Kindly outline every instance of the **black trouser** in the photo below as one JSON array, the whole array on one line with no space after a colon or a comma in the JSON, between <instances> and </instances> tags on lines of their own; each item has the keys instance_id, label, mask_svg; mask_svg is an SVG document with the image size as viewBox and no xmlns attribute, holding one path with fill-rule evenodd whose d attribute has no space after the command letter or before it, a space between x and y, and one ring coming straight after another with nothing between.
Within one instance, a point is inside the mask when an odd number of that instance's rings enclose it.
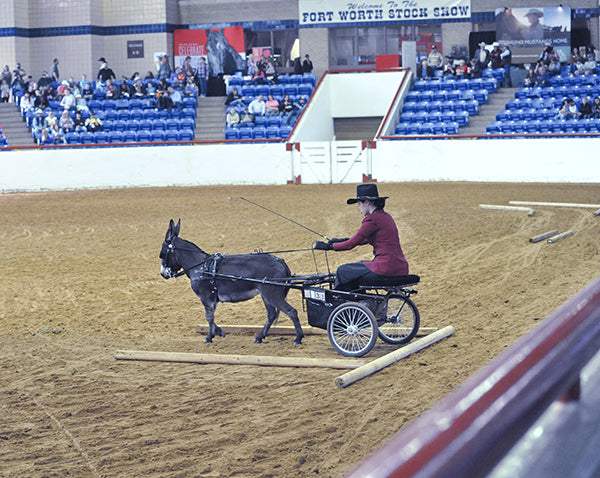
<instances>
[{"instance_id":1,"label":"black trouser","mask_svg":"<svg viewBox=\"0 0 600 478\"><path fill-rule=\"evenodd\" d=\"M361 262L345 264L339 266L336 272L335 289L346 291L350 291L358 289L361 281L371 282L383 276L374 273L367 268L362 261Z\"/></svg>"}]
</instances>

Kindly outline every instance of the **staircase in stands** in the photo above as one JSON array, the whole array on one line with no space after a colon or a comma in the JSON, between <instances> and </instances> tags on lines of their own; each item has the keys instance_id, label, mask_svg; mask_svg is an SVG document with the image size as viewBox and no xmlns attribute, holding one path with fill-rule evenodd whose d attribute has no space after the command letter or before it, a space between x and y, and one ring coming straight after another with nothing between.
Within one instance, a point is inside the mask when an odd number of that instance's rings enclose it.
<instances>
[{"instance_id":1,"label":"staircase in stands","mask_svg":"<svg viewBox=\"0 0 600 478\"><path fill-rule=\"evenodd\" d=\"M14 103L10 102L8 103L0 103L0 124L7 138L8 144L10 146L30 146L35 144L30 131L27 127L20 114L20 111Z\"/></svg>"},{"instance_id":2,"label":"staircase in stands","mask_svg":"<svg viewBox=\"0 0 600 478\"><path fill-rule=\"evenodd\" d=\"M227 97L215 96L213 97L199 97L196 113L195 140L224 140L225 136L224 132L225 126L226 108L224 104Z\"/></svg>"}]
</instances>

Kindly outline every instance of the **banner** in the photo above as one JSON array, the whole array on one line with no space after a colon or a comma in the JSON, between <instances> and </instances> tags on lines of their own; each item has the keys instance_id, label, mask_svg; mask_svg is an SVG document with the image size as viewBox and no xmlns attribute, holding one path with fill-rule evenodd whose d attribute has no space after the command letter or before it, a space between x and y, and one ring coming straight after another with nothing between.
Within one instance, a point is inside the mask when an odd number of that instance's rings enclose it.
<instances>
[{"instance_id":1,"label":"banner","mask_svg":"<svg viewBox=\"0 0 600 478\"><path fill-rule=\"evenodd\" d=\"M442 21L454 19L469 19L471 15L471 0L426 0L368 1L351 2L344 0L299 0L299 20L300 26L364 23L373 22L398 22L419 20L430 21Z\"/></svg>"},{"instance_id":2,"label":"banner","mask_svg":"<svg viewBox=\"0 0 600 478\"><path fill-rule=\"evenodd\" d=\"M541 47L548 42L554 47L570 47L571 19L571 7L549 7L533 8L504 8L496 9L496 41L505 43L514 47Z\"/></svg>"},{"instance_id":3,"label":"banner","mask_svg":"<svg viewBox=\"0 0 600 478\"><path fill-rule=\"evenodd\" d=\"M181 66L187 56L191 57L192 68L197 68L200 58L204 57L207 62L211 76L216 76L221 73L228 74L233 74L237 71L245 71L245 47L243 27L238 26L220 29L200 30L174 30L174 46L175 66Z\"/></svg>"}]
</instances>

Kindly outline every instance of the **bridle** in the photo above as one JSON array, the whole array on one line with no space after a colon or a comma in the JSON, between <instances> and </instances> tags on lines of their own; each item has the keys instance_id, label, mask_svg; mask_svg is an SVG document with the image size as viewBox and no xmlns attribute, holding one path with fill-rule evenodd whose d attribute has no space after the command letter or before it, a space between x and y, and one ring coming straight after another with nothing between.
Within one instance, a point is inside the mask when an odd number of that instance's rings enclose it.
<instances>
[{"instance_id":1,"label":"bridle","mask_svg":"<svg viewBox=\"0 0 600 478\"><path fill-rule=\"evenodd\" d=\"M176 249L178 250L192 252L198 252L198 249L194 249L176 246L174 245L172 239L171 242L164 241L161 251L159 255L159 258L168 263L168 259L170 254L174 254ZM199 263L191 267L187 268L175 273L169 273L169 279L177 278L185 274L191 270L198 267L203 265L211 256L208 253L205 259ZM171 269L169 266L169 272Z\"/></svg>"}]
</instances>

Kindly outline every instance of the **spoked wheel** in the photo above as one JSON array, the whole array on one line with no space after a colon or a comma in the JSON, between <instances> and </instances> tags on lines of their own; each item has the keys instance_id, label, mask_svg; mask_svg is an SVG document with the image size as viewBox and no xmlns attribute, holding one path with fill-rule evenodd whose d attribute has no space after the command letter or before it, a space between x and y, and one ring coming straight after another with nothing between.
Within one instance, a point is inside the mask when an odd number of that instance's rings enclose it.
<instances>
[{"instance_id":1,"label":"spoked wheel","mask_svg":"<svg viewBox=\"0 0 600 478\"><path fill-rule=\"evenodd\" d=\"M378 333L380 338L387 343L397 345L408 343L417 334L420 324L420 316L417 308L409 298L394 294L390 294L386 299L386 317L379 320L379 324Z\"/></svg>"},{"instance_id":2,"label":"spoked wheel","mask_svg":"<svg viewBox=\"0 0 600 478\"><path fill-rule=\"evenodd\" d=\"M329 339L332 345L337 352L345 356L352 357L360 357L371 351L375 344L377 339L377 324L373 314L367 307L359 303L351 302L346 302L337 307L331 314L328 320L327 329Z\"/></svg>"}]
</instances>

